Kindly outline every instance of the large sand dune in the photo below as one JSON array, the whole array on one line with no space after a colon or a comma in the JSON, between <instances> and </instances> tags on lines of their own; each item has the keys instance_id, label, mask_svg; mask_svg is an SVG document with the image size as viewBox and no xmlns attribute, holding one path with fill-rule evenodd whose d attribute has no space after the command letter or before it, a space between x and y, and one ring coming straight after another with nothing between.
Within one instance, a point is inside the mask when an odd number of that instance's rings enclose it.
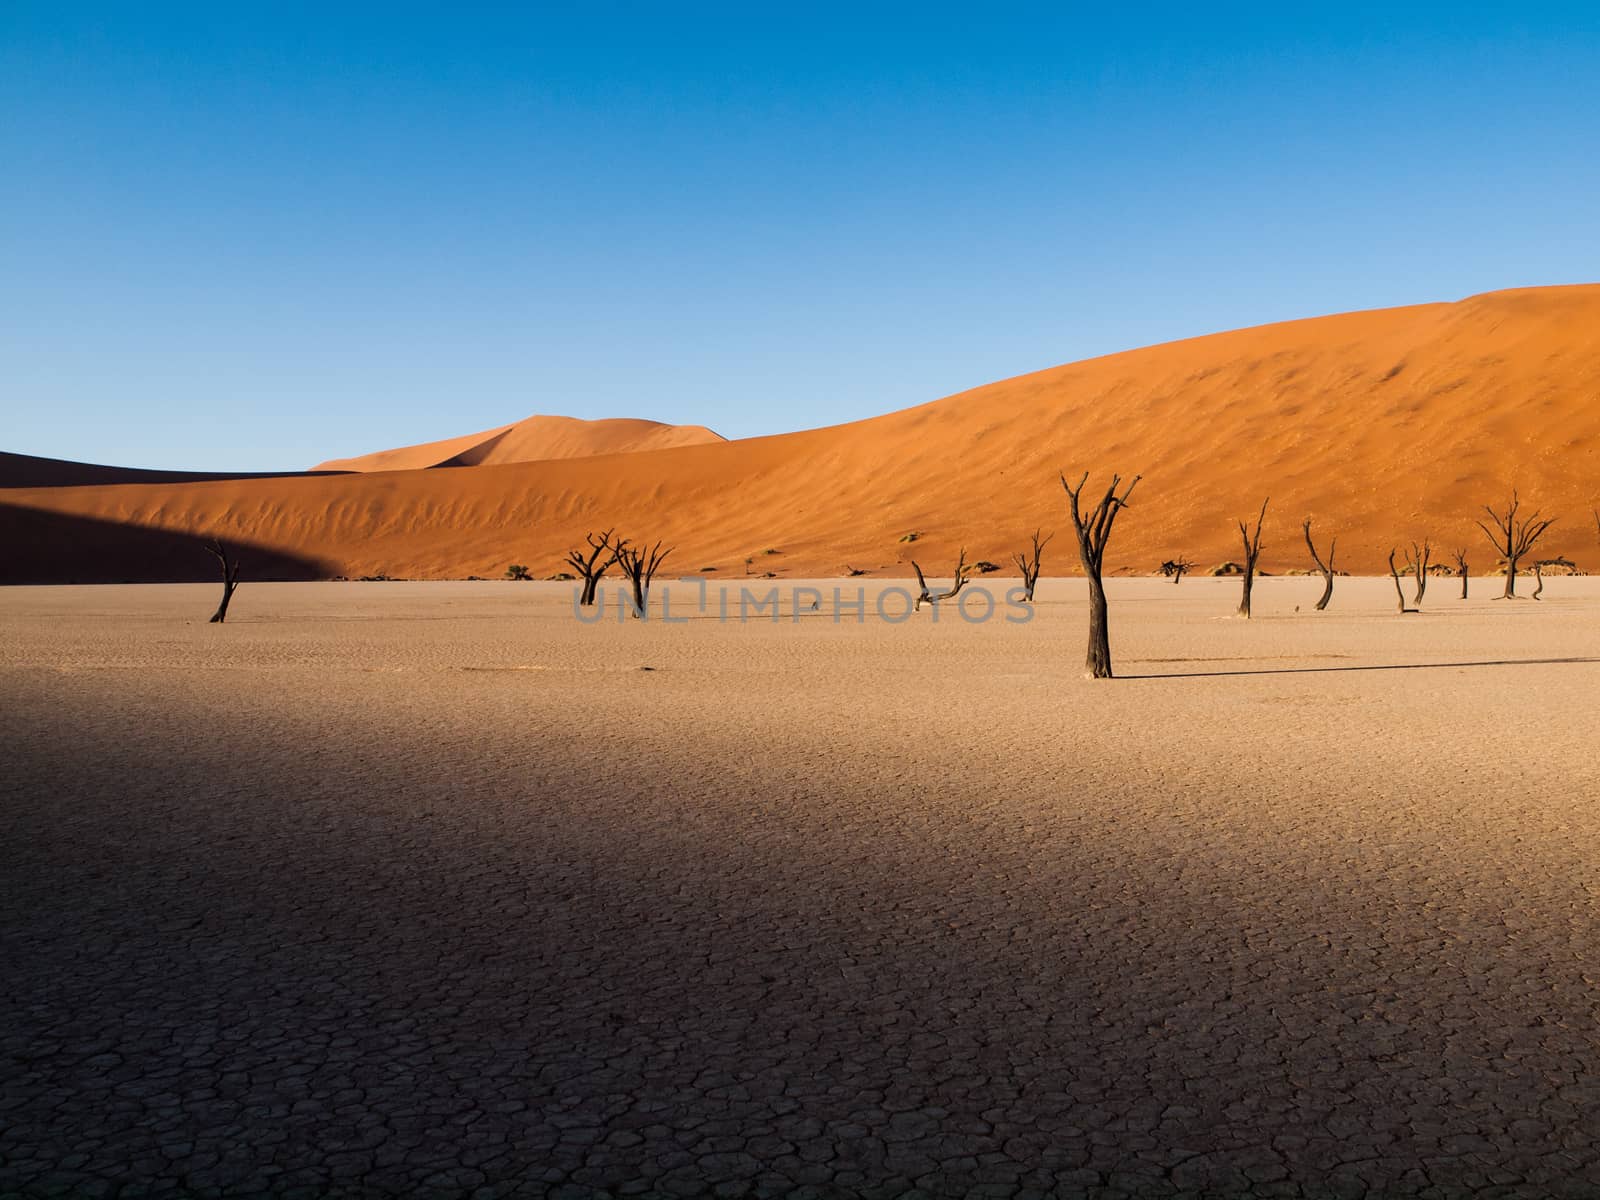
<instances>
[{"instance_id":1,"label":"large sand dune","mask_svg":"<svg viewBox=\"0 0 1600 1200\"><path fill-rule=\"evenodd\" d=\"M561 416L535 415L521 421L479 433L424 444L387 450L352 458L328 460L313 470L365 472L494 465L634 452L724 441L718 433L701 426L679 426L632 418L585 420Z\"/></svg>"},{"instance_id":2,"label":"large sand dune","mask_svg":"<svg viewBox=\"0 0 1600 1200\"><path fill-rule=\"evenodd\" d=\"M782 436L548 461L337 476L5 491L4 503L117 523L238 539L347 573L438 577L499 574L514 560L549 574L586 530L616 524L627 535L675 544L674 569L744 572L747 557L778 573L837 573L846 563L878 573L904 570L910 549L929 568L952 560L958 547L1001 564L1034 527L1066 528L1058 470L1143 473L1133 508L1119 524L1108 559L1120 569L1149 570L1163 558L1184 553L1205 567L1239 554L1234 522L1271 496L1262 566L1274 571L1305 564L1298 522L1308 514L1339 540L1341 569L1379 571L1392 544L1427 535L1446 546L1468 545L1478 566L1492 565L1472 517L1513 488L1560 519L1543 547L1592 568L1598 562L1591 506L1600 500L1600 285L1494 292L1462 301L1323 317L1196 338L1040 371L869 420ZM1055 541L1046 574L1076 567L1068 535ZM72 576L68 556L48 579ZM0 539L18 536L0 513Z\"/></svg>"}]
</instances>

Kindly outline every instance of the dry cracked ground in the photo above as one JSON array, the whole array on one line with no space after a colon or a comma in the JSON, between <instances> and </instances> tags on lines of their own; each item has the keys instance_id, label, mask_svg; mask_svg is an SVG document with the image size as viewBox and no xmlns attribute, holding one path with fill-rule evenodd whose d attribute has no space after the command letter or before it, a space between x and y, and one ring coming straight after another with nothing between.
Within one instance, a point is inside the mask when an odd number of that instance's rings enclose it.
<instances>
[{"instance_id":1,"label":"dry cracked ground","mask_svg":"<svg viewBox=\"0 0 1600 1200\"><path fill-rule=\"evenodd\" d=\"M1031 623L830 619L831 603L782 621L578 624L558 584L244 584L226 627L207 626L212 588L7 589L0 597L0 1188L4 1196L1573 1197L1600 1195L1600 829L1595 700L1600 693L1600 584L1556 579L1538 604L1430 596L1423 615L1398 617L1388 581L1342 580L1330 612L1310 613L1318 582L1275 578L1258 584L1256 621L1229 620L1236 582L1112 583L1117 681L1084 681L1082 583L1047 581Z\"/></svg>"}]
</instances>

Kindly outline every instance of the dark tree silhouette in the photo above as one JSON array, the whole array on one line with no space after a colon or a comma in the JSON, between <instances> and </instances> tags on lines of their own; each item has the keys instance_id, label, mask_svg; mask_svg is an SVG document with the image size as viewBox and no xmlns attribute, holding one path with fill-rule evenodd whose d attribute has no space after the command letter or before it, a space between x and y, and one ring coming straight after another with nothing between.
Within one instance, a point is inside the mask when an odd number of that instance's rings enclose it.
<instances>
[{"instance_id":1,"label":"dark tree silhouette","mask_svg":"<svg viewBox=\"0 0 1600 1200\"><path fill-rule=\"evenodd\" d=\"M1113 473L1109 487L1091 512L1085 515L1080 505L1080 497L1089 477L1086 471L1076 487L1068 483L1065 476L1061 474L1061 483L1070 499L1070 513L1080 550L1080 557L1089 588L1090 620L1086 665L1089 678L1112 678L1113 674L1108 631L1108 610L1102 575L1104 553L1117 514L1127 506L1128 498L1141 477L1136 475L1118 495L1121 477Z\"/></svg>"},{"instance_id":2,"label":"dark tree silhouette","mask_svg":"<svg viewBox=\"0 0 1600 1200\"><path fill-rule=\"evenodd\" d=\"M1397 594L1399 611L1403 614L1419 612L1418 609L1407 607L1400 579L1399 571L1395 562L1395 557L1398 552L1397 548L1392 548L1388 559L1390 571Z\"/></svg>"},{"instance_id":3,"label":"dark tree silhouette","mask_svg":"<svg viewBox=\"0 0 1600 1200\"><path fill-rule=\"evenodd\" d=\"M1431 551L1431 544L1425 538L1420 547L1414 541L1406 556L1406 562L1415 575L1415 585L1413 603L1419 612L1426 588Z\"/></svg>"},{"instance_id":4,"label":"dark tree silhouette","mask_svg":"<svg viewBox=\"0 0 1600 1200\"><path fill-rule=\"evenodd\" d=\"M1538 510L1519 520L1520 500L1515 489L1504 514L1496 513L1492 507L1484 506L1493 525L1492 529L1481 520L1476 522L1497 552L1506 561L1506 583L1502 598L1515 598L1515 583L1518 561L1527 554L1556 518L1541 519Z\"/></svg>"},{"instance_id":5,"label":"dark tree silhouette","mask_svg":"<svg viewBox=\"0 0 1600 1200\"><path fill-rule=\"evenodd\" d=\"M1041 540L1040 531L1036 530L1032 536L1031 549L1017 552L1012 557L1022 576L1025 591L1024 602L1032 603L1034 597L1034 592L1041 568L1042 551L1054 535L1047 535Z\"/></svg>"},{"instance_id":6,"label":"dark tree silhouette","mask_svg":"<svg viewBox=\"0 0 1600 1200\"><path fill-rule=\"evenodd\" d=\"M565 560L578 574L583 582L579 602L580 606L591 606L595 603L598 584L603 578L608 568L617 561L619 552L626 544L625 540L612 545L613 529L608 529L598 535L591 533L586 534L587 554L583 548L575 548L569 551Z\"/></svg>"},{"instance_id":7,"label":"dark tree silhouette","mask_svg":"<svg viewBox=\"0 0 1600 1200\"><path fill-rule=\"evenodd\" d=\"M948 591L935 594L931 592L920 566L913 560L911 564L916 574L920 590L914 604L914 611L920 610L924 603L932 605L944 600L951 599L959 593L967 581L965 574L966 567L964 546L960 552L958 563L954 575L954 584Z\"/></svg>"},{"instance_id":8,"label":"dark tree silhouette","mask_svg":"<svg viewBox=\"0 0 1600 1200\"><path fill-rule=\"evenodd\" d=\"M1333 593L1335 575L1334 566L1337 538L1330 539L1326 561L1321 557L1314 544L1311 532L1311 520L1308 516L1303 523L1305 540L1314 563L1324 580L1324 591L1315 606L1315 611L1324 611L1329 604Z\"/></svg>"},{"instance_id":9,"label":"dark tree silhouette","mask_svg":"<svg viewBox=\"0 0 1600 1200\"><path fill-rule=\"evenodd\" d=\"M1237 614L1247 619L1251 618L1251 605L1253 582L1260 549L1261 531L1265 513L1270 498L1264 501L1257 518L1253 534L1243 519L1237 522L1243 543L1245 554L1242 594Z\"/></svg>"},{"instance_id":10,"label":"dark tree silhouette","mask_svg":"<svg viewBox=\"0 0 1600 1200\"><path fill-rule=\"evenodd\" d=\"M633 548L628 539L619 539L612 547L615 560L631 584L633 616L637 619L644 618L649 590L654 574L664 560L671 552L672 548L663 550L661 540L648 549L642 544L637 548Z\"/></svg>"},{"instance_id":11,"label":"dark tree silhouette","mask_svg":"<svg viewBox=\"0 0 1600 1200\"><path fill-rule=\"evenodd\" d=\"M1180 582L1184 573L1191 569L1193 564L1185 558L1180 557L1179 559L1163 561L1160 568L1162 576L1173 578L1175 587Z\"/></svg>"},{"instance_id":12,"label":"dark tree silhouette","mask_svg":"<svg viewBox=\"0 0 1600 1200\"><path fill-rule=\"evenodd\" d=\"M237 560L231 561L223 544L219 540L213 539L206 544L206 548L220 563L223 581L223 592L220 604L209 620L209 623L225 623L228 608L239 581L240 564Z\"/></svg>"},{"instance_id":13,"label":"dark tree silhouette","mask_svg":"<svg viewBox=\"0 0 1600 1200\"><path fill-rule=\"evenodd\" d=\"M1466 557L1467 549L1463 547L1456 550L1453 556L1456 563L1457 574L1461 581L1461 591L1460 598L1464 600L1468 598L1468 565Z\"/></svg>"}]
</instances>

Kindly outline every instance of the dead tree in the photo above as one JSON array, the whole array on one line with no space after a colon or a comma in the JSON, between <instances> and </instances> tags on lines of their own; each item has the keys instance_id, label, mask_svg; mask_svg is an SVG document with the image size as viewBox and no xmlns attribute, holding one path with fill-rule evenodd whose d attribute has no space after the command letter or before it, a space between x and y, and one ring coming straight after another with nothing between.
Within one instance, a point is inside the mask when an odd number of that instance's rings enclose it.
<instances>
[{"instance_id":1,"label":"dead tree","mask_svg":"<svg viewBox=\"0 0 1600 1200\"><path fill-rule=\"evenodd\" d=\"M619 539L613 547L615 560L632 586L632 599L633 615L637 620L644 617L649 589L654 575L661 564L670 553L672 548L663 550L661 540L648 548L641 544L638 548L633 548L628 539Z\"/></svg>"},{"instance_id":2,"label":"dead tree","mask_svg":"<svg viewBox=\"0 0 1600 1200\"><path fill-rule=\"evenodd\" d=\"M1043 548L1053 539L1053 534L1045 536L1041 541L1040 531L1036 530L1032 537L1031 550L1018 551L1012 557L1022 576L1025 594L1022 601L1029 603L1033 602L1035 587L1040 573Z\"/></svg>"},{"instance_id":3,"label":"dead tree","mask_svg":"<svg viewBox=\"0 0 1600 1200\"><path fill-rule=\"evenodd\" d=\"M1163 561L1160 568L1162 576L1173 578L1175 587L1180 582L1183 574L1192 568L1193 564L1185 558L1180 557L1179 559Z\"/></svg>"},{"instance_id":4,"label":"dead tree","mask_svg":"<svg viewBox=\"0 0 1600 1200\"><path fill-rule=\"evenodd\" d=\"M1077 486L1072 486L1061 474L1061 483L1070 499L1070 513L1080 550L1080 558L1089 587L1090 619L1086 664L1088 676L1094 678L1112 678L1113 674L1108 631L1108 610L1102 575L1104 553L1116 516L1127 505L1128 497L1142 476L1135 476L1118 496L1121 477L1114 474L1105 493L1090 513L1084 514L1080 506L1080 496L1088 478L1086 471Z\"/></svg>"},{"instance_id":5,"label":"dead tree","mask_svg":"<svg viewBox=\"0 0 1600 1200\"><path fill-rule=\"evenodd\" d=\"M1541 519L1537 511L1519 520L1520 501L1515 489L1505 513L1498 514L1489 506L1484 507L1493 524L1493 530L1481 520L1476 523L1506 563L1506 583L1502 598L1515 598L1515 579L1519 560L1526 555L1555 519Z\"/></svg>"},{"instance_id":6,"label":"dead tree","mask_svg":"<svg viewBox=\"0 0 1600 1200\"><path fill-rule=\"evenodd\" d=\"M1333 593L1335 576L1334 567L1337 538L1331 538L1326 562L1321 557L1314 544L1311 532L1311 520L1308 516L1303 523L1303 528L1306 544L1316 567L1323 577L1325 586L1322 595L1314 607L1316 611L1324 611L1329 604Z\"/></svg>"},{"instance_id":7,"label":"dead tree","mask_svg":"<svg viewBox=\"0 0 1600 1200\"><path fill-rule=\"evenodd\" d=\"M588 553L581 548L575 548L569 551L564 560L578 573L583 582L579 602L580 606L591 606L595 604L598 585L609 568L617 561L619 552L626 544L625 538L615 545L611 543L613 529L607 529L597 536L593 532L586 534Z\"/></svg>"},{"instance_id":8,"label":"dead tree","mask_svg":"<svg viewBox=\"0 0 1600 1200\"><path fill-rule=\"evenodd\" d=\"M1539 601L1543 588L1542 568L1558 566L1574 569L1576 564L1563 557L1548 559L1536 560L1534 564L1534 571L1536 578L1536 588L1529 598Z\"/></svg>"},{"instance_id":9,"label":"dead tree","mask_svg":"<svg viewBox=\"0 0 1600 1200\"><path fill-rule=\"evenodd\" d=\"M1414 541L1406 556L1406 562L1415 575L1414 604L1419 611L1426 588L1431 551L1431 544L1425 539L1420 548Z\"/></svg>"},{"instance_id":10,"label":"dead tree","mask_svg":"<svg viewBox=\"0 0 1600 1200\"><path fill-rule=\"evenodd\" d=\"M1247 619L1251 618L1251 603L1253 583L1260 546L1261 531L1268 500L1264 500L1253 532L1248 527L1244 520L1238 521L1238 527L1242 538L1245 554L1242 595L1237 614Z\"/></svg>"},{"instance_id":11,"label":"dead tree","mask_svg":"<svg viewBox=\"0 0 1600 1200\"><path fill-rule=\"evenodd\" d=\"M1454 554L1457 574L1461 581L1461 593L1460 597L1463 601L1468 598L1468 565L1466 557L1466 548L1459 548Z\"/></svg>"},{"instance_id":12,"label":"dead tree","mask_svg":"<svg viewBox=\"0 0 1600 1200\"><path fill-rule=\"evenodd\" d=\"M925 579L923 571L913 559L911 564L916 574L919 586L919 594L914 604L914 611L919 611L923 604L933 605L941 601L951 599L959 593L967 581L965 574L966 567L964 546L960 552L957 566L954 575L954 583L950 590L936 594L932 593Z\"/></svg>"},{"instance_id":13,"label":"dead tree","mask_svg":"<svg viewBox=\"0 0 1600 1200\"><path fill-rule=\"evenodd\" d=\"M1420 611L1414 608L1407 608L1399 574L1395 561L1397 549L1392 548L1389 554L1389 566L1396 590L1400 614L1413 613Z\"/></svg>"},{"instance_id":14,"label":"dead tree","mask_svg":"<svg viewBox=\"0 0 1600 1200\"><path fill-rule=\"evenodd\" d=\"M209 618L209 623L225 623L228 608L239 581L240 563L235 560L231 561L224 545L214 538L206 544L206 548L220 563L223 581L223 592L220 604L213 615Z\"/></svg>"}]
</instances>

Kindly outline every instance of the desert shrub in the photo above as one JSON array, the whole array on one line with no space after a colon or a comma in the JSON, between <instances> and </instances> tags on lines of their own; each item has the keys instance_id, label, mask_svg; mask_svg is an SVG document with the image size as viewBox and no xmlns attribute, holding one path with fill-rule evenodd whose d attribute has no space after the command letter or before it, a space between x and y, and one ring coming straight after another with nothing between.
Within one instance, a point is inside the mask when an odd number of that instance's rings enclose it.
<instances>
[{"instance_id":1,"label":"desert shrub","mask_svg":"<svg viewBox=\"0 0 1600 1200\"><path fill-rule=\"evenodd\" d=\"M506 571L506 578L512 580L525 581L531 579L531 575L528 567L524 564L510 564Z\"/></svg>"}]
</instances>

